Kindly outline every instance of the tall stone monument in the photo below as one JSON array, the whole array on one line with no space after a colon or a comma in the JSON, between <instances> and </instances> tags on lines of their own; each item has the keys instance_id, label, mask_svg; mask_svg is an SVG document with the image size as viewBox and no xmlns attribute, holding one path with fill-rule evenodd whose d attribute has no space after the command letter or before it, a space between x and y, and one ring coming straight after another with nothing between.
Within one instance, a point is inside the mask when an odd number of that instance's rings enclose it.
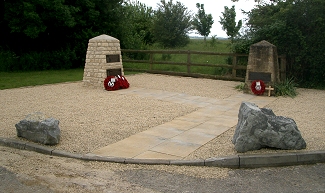
<instances>
[{"instance_id":1,"label":"tall stone monument","mask_svg":"<svg viewBox=\"0 0 325 193\"><path fill-rule=\"evenodd\" d=\"M260 80L264 83L266 88L269 88L269 86L274 87L274 84L279 82L280 80L278 59L277 48L272 44L264 40L250 46L250 49L246 74L244 92L254 94L251 88L252 83ZM263 95L267 95L269 93L265 91Z\"/></svg>"},{"instance_id":2,"label":"tall stone monument","mask_svg":"<svg viewBox=\"0 0 325 193\"><path fill-rule=\"evenodd\" d=\"M84 70L83 81L85 85L104 88L103 83L106 77L109 76L124 75L120 46L120 41L113 37L104 34L93 38L89 40L87 52L86 57L86 61Z\"/></svg>"}]
</instances>

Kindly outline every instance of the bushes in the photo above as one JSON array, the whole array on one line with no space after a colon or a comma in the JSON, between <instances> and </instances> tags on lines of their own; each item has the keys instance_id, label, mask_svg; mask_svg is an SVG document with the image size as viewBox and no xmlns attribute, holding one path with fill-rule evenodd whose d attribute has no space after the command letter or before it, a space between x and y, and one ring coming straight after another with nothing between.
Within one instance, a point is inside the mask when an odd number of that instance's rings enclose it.
<instances>
[{"instance_id":1,"label":"bushes","mask_svg":"<svg viewBox=\"0 0 325 193\"><path fill-rule=\"evenodd\" d=\"M287 79L279 83L275 84L275 95L278 96L288 96L292 98L294 98L297 94L296 87L298 86L294 81L292 77L291 79Z\"/></svg>"},{"instance_id":2,"label":"bushes","mask_svg":"<svg viewBox=\"0 0 325 193\"><path fill-rule=\"evenodd\" d=\"M68 48L54 51L45 51L41 52L31 51L23 54L19 56L13 52L9 51L0 51L0 71L6 72L13 71L29 71L57 69L68 69L73 67L73 62L77 61L76 60L76 55L74 51Z\"/></svg>"},{"instance_id":3,"label":"bushes","mask_svg":"<svg viewBox=\"0 0 325 193\"><path fill-rule=\"evenodd\" d=\"M14 69L18 62L18 58L14 52L8 51L0 51L0 71L5 72L12 71L16 70Z\"/></svg>"}]
</instances>

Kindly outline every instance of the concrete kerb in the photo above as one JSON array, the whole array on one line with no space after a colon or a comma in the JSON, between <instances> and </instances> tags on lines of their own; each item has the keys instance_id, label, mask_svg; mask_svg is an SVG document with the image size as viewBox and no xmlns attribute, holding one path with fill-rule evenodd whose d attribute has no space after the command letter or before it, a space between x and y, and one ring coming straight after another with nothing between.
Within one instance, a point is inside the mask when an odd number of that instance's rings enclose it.
<instances>
[{"instance_id":1,"label":"concrete kerb","mask_svg":"<svg viewBox=\"0 0 325 193\"><path fill-rule=\"evenodd\" d=\"M0 137L0 145L23 150L33 151L44 154L48 155L71 158L87 161L94 161L109 162L129 164L163 165L195 166L225 167L228 168L247 168L272 167L298 165L308 164L325 163L325 150L288 153L264 154L240 155L231 156L215 158L210 158L203 160L172 160L150 159L134 159L126 158L110 157L106 157L98 156L94 154L87 154L83 155L79 154L75 154L60 150L57 150L51 147L46 147L35 143L22 141L13 139L3 138Z\"/></svg>"}]
</instances>

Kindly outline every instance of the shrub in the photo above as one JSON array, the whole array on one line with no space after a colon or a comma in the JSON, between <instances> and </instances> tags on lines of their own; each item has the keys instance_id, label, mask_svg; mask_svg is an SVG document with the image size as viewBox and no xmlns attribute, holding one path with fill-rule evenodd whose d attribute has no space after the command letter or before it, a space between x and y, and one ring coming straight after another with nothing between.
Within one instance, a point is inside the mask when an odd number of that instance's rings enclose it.
<instances>
[{"instance_id":1,"label":"shrub","mask_svg":"<svg viewBox=\"0 0 325 193\"><path fill-rule=\"evenodd\" d=\"M235 85L235 89L239 91L243 91L244 89L245 83L242 83L240 84L236 86Z\"/></svg>"},{"instance_id":2,"label":"shrub","mask_svg":"<svg viewBox=\"0 0 325 193\"><path fill-rule=\"evenodd\" d=\"M278 96L288 96L292 98L293 98L298 95L297 94L296 87L298 86L294 81L292 77L291 79L287 79L279 83L275 84L275 95Z\"/></svg>"},{"instance_id":3,"label":"shrub","mask_svg":"<svg viewBox=\"0 0 325 193\"><path fill-rule=\"evenodd\" d=\"M0 71L5 72L13 71L16 70L15 67L17 63L17 58L18 58L14 52L2 50L0 52Z\"/></svg>"}]
</instances>

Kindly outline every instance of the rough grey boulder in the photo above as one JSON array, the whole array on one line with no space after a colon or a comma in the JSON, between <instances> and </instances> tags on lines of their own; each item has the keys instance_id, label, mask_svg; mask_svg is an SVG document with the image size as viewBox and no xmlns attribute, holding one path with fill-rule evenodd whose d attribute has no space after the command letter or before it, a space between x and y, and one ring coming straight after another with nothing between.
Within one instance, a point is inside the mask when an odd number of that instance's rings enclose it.
<instances>
[{"instance_id":1,"label":"rough grey boulder","mask_svg":"<svg viewBox=\"0 0 325 193\"><path fill-rule=\"evenodd\" d=\"M300 133L294 120L293 119L281 116L276 116L271 109L263 108L258 108L258 106L252 103L246 102L242 102L239 111L238 118L238 122L232 142L235 146L236 152L244 152L252 150L257 150L266 147L276 148L283 149L297 149L297 150L306 148L306 142L302 137Z\"/></svg>"},{"instance_id":2,"label":"rough grey boulder","mask_svg":"<svg viewBox=\"0 0 325 193\"><path fill-rule=\"evenodd\" d=\"M59 121L53 118L45 118L44 114L40 112L38 112L27 115L25 119L16 124L15 125L18 137L22 137L34 142L43 144L48 145L55 145L59 143L60 139L60 134Z\"/></svg>"}]
</instances>

